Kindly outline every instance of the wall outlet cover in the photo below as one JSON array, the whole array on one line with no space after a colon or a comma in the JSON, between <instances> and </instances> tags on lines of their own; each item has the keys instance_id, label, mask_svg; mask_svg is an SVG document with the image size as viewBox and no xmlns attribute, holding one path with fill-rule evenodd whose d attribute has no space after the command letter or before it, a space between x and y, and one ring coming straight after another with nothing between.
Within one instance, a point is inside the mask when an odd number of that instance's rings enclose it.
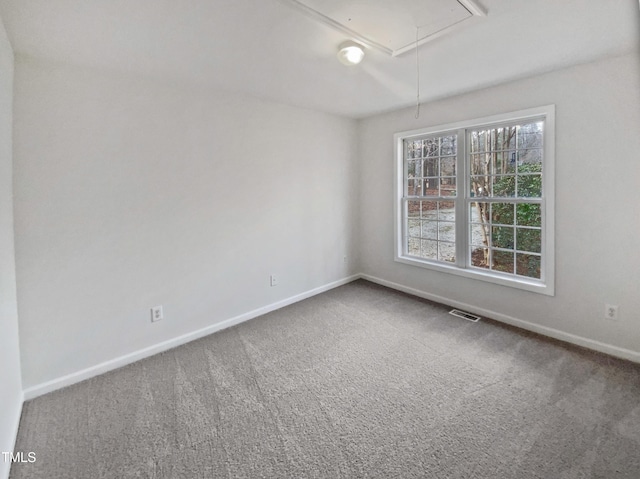
<instances>
[{"instance_id":1,"label":"wall outlet cover","mask_svg":"<svg viewBox=\"0 0 640 479\"><path fill-rule=\"evenodd\" d=\"M151 308L151 321L154 322L158 321L163 319L163 308L160 304L160 306L156 306Z\"/></svg>"}]
</instances>

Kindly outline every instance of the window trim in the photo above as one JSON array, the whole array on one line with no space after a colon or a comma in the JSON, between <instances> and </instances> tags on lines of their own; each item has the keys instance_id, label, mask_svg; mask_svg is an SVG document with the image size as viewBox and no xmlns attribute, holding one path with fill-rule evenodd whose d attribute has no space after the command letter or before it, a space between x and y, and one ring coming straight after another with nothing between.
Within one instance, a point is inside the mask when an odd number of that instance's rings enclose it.
<instances>
[{"instance_id":1,"label":"window trim","mask_svg":"<svg viewBox=\"0 0 640 479\"><path fill-rule=\"evenodd\" d=\"M555 294L555 104L528 109L401 132L394 134L395 169L394 194L394 260L397 262L497 284L551 296ZM456 240L456 263L451 265L426 259L418 259L403 255L404 222L404 141L427 135L449 134L458 133L458 143L456 177L457 187L456 206L456 218L464 218L467 213L466 208L470 197L467 176L467 138L469 129L492 127L543 118L545 123L543 147L543 188L541 201L542 223L542 238L541 249L544 277L539 280L492 271L470 268L467 249L468 238L462 241ZM467 238L469 221L456 221L456 238Z\"/></svg>"}]
</instances>

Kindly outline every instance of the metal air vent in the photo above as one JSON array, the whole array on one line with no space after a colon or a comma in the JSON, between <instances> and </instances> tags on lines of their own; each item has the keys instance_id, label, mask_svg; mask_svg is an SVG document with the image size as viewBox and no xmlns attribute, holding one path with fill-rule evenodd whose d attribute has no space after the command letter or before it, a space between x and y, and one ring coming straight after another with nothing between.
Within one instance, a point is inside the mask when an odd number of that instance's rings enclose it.
<instances>
[{"instance_id":1,"label":"metal air vent","mask_svg":"<svg viewBox=\"0 0 640 479\"><path fill-rule=\"evenodd\" d=\"M474 322L476 322L481 319L479 316L463 311L455 309L453 309L448 313L454 316Z\"/></svg>"}]
</instances>

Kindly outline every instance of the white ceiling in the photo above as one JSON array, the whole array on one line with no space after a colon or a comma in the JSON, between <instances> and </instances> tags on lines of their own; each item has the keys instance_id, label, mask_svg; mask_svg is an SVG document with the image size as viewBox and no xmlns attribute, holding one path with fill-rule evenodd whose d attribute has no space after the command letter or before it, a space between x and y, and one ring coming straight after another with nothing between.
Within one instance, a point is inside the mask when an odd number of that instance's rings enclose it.
<instances>
[{"instance_id":1,"label":"white ceiling","mask_svg":"<svg viewBox=\"0 0 640 479\"><path fill-rule=\"evenodd\" d=\"M120 72L157 77L194 86L214 86L284 103L357 118L414 104L416 95L415 50L393 57L370 47L361 65L346 68L336 60L337 45L348 39L345 34L304 14L285 0L0 0L0 13L16 54ZM487 15L421 46L419 50L421 74L421 98L426 101L492 85L569 65L636 50L640 45L640 10L638 0L478 0ZM408 3L385 0L391 6Z\"/></svg>"},{"instance_id":2,"label":"white ceiling","mask_svg":"<svg viewBox=\"0 0 640 479\"><path fill-rule=\"evenodd\" d=\"M474 17L474 13L479 16L484 16L485 12L479 7L475 0L393 0L368 0L364 2L356 0L281 0L288 2L304 13L343 32L355 40L394 56L410 50L441 33L447 32L450 28Z\"/></svg>"}]
</instances>

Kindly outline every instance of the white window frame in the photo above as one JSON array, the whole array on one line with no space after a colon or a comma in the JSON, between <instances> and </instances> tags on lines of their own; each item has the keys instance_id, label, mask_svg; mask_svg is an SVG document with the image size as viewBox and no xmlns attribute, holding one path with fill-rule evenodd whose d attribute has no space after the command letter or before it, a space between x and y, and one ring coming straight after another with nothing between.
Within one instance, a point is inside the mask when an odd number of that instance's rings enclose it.
<instances>
[{"instance_id":1,"label":"white window frame","mask_svg":"<svg viewBox=\"0 0 640 479\"><path fill-rule=\"evenodd\" d=\"M540 107L447 124L396 133L394 137L395 165L394 200L394 218L395 230L394 239L395 261L411 265L538 293L553 296L555 292L555 229L554 225L555 197L555 105ZM541 279L529 278L471 267L468 256L469 246L469 232L468 205L472 200L468 178L467 134L469 130L480 128L490 128L505 124L521 123L537 119L544 119L541 211L542 219L541 264ZM456 223L456 264L408 256L404 252L405 222L404 211L404 186L405 174L404 141L426 136L424 135L457 135L456 196L451 198L455 201Z\"/></svg>"}]
</instances>

